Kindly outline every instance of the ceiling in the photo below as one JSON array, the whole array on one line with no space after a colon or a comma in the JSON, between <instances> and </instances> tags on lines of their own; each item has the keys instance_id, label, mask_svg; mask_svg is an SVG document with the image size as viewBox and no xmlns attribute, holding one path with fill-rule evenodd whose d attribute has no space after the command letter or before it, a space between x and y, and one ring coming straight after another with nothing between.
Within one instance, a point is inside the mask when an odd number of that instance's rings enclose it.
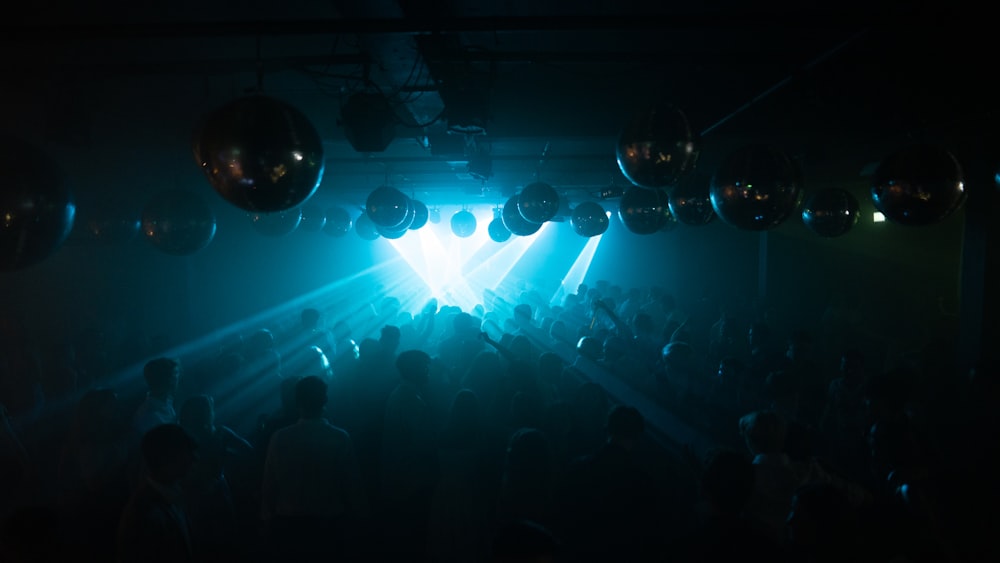
<instances>
[{"instance_id":1,"label":"ceiling","mask_svg":"<svg viewBox=\"0 0 1000 563\"><path fill-rule=\"evenodd\" d=\"M82 188L140 197L163 184L200 175L191 157L191 135L199 118L229 100L256 90L283 100L304 112L323 138L326 169L316 200L362 205L370 190L387 183L430 205L500 204L535 178L554 185L569 203L598 198L607 188L629 185L616 166L614 146L620 130L640 105L656 100L672 102L685 112L702 148L698 168L707 174L727 153L745 143L770 142L786 150L801 165L808 188L834 185L863 190L866 170L890 151L912 140L951 142L974 135L995 120L990 71L977 61L991 38L942 25L936 14L871 2L843 1L830 8L778 1L752 6L730 0L698 3L607 1L330 0L238 1L175 0L167 7L106 7L57 0L21 6L22 16L0 26L0 63L4 71L3 109L6 126L29 133L65 157ZM397 123L386 150L359 153L345 135L342 108L352 93L379 92L390 100ZM470 157L488 151L493 167L486 180L470 173Z\"/></svg>"}]
</instances>

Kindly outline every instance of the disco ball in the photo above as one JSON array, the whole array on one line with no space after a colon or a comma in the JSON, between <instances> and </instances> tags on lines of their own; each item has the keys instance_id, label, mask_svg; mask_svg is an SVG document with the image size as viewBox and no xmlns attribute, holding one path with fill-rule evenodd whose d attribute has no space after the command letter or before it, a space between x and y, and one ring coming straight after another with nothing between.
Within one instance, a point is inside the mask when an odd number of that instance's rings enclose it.
<instances>
[{"instance_id":1,"label":"disco ball","mask_svg":"<svg viewBox=\"0 0 1000 563\"><path fill-rule=\"evenodd\" d=\"M502 221L504 225L513 235L520 236L528 236L536 233L541 227L542 223L535 223L527 221L520 213L517 207L518 194L509 198L502 208L501 215Z\"/></svg>"},{"instance_id":2,"label":"disco ball","mask_svg":"<svg viewBox=\"0 0 1000 563\"><path fill-rule=\"evenodd\" d=\"M366 214L376 226L392 228L396 228L404 222L411 211L410 198L398 189L390 186L380 186L370 193L366 202Z\"/></svg>"},{"instance_id":3,"label":"disco ball","mask_svg":"<svg viewBox=\"0 0 1000 563\"><path fill-rule=\"evenodd\" d=\"M306 202L300 209L301 213L301 222L297 229L306 232L319 232L323 230L327 221L326 212L322 206L314 201Z\"/></svg>"},{"instance_id":4,"label":"disco ball","mask_svg":"<svg viewBox=\"0 0 1000 563\"><path fill-rule=\"evenodd\" d=\"M326 215L326 222L322 230L326 234L335 237L340 237L346 235L353 228L353 221L349 212L345 208L338 206L327 208Z\"/></svg>"},{"instance_id":5,"label":"disco ball","mask_svg":"<svg viewBox=\"0 0 1000 563\"><path fill-rule=\"evenodd\" d=\"M570 222L576 234L585 237L599 236L606 232L610 223L606 210L599 203L587 201L578 205L573 209Z\"/></svg>"},{"instance_id":6,"label":"disco ball","mask_svg":"<svg viewBox=\"0 0 1000 563\"><path fill-rule=\"evenodd\" d=\"M542 182L534 182L524 187L517 199L517 207L520 214L526 221L534 223L543 223L552 219L559 209L560 199L557 191L549 184Z\"/></svg>"},{"instance_id":7,"label":"disco ball","mask_svg":"<svg viewBox=\"0 0 1000 563\"><path fill-rule=\"evenodd\" d=\"M836 237L845 234L858 222L860 214L860 208L858 200L848 191L840 188L828 188L816 192L807 198L802 208L801 216L805 226L815 233L823 237Z\"/></svg>"},{"instance_id":8,"label":"disco ball","mask_svg":"<svg viewBox=\"0 0 1000 563\"><path fill-rule=\"evenodd\" d=\"M629 187L620 199L619 208L619 216L622 222L628 230L636 234L647 235L659 231L671 219L668 206L667 195L662 189L650 189L635 187Z\"/></svg>"},{"instance_id":9,"label":"disco ball","mask_svg":"<svg viewBox=\"0 0 1000 563\"><path fill-rule=\"evenodd\" d=\"M324 170L324 153L321 138L307 117L297 109L280 100L262 95L252 95L237 99L208 114L199 125L194 141L194 156L210 184L226 201L242 209L254 212L274 212L287 210L300 205L314 194L321 182Z\"/></svg>"},{"instance_id":10,"label":"disco ball","mask_svg":"<svg viewBox=\"0 0 1000 563\"><path fill-rule=\"evenodd\" d=\"M468 210L462 210L455 213L451 219L451 228L453 233L457 236L462 238L466 238L474 234L477 226L477 221L475 216Z\"/></svg>"},{"instance_id":11,"label":"disco ball","mask_svg":"<svg viewBox=\"0 0 1000 563\"><path fill-rule=\"evenodd\" d=\"M498 216L493 219L488 226L488 232L491 239L495 242L501 243L509 240L512 234L503 223L502 218Z\"/></svg>"},{"instance_id":12,"label":"disco ball","mask_svg":"<svg viewBox=\"0 0 1000 563\"><path fill-rule=\"evenodd\" d=\"M411 230L417 230L423 227L428 222L429 216L429 211L426 205L422 202L418 200L411 200L411 204L414 215L411 223L408 228Z\"/></svg>"},{"instance_id":13,"label":"disco ball","mask_svg":"<svg viewBox=\"0 0 1000 563\"><path fill-rule=\"evenodd\" d=\"M198 194L190 191L178 189L162 190L153 195L143 209L141 214L142 232L147 241L163 253L178 256L194 254L207 246L214 238L217 228L215 215L208 203Z\"/></svg>"},{"instance_id":14,"label":"disco ball","mask_svg":"<svg viewBox=\"0 0 1000 563\"><path fill-rule=\"evenodd\" d=\"M668 197L668 206L671 213L677 221L686 225L697 226L707 225L713 221L716 215L711 203L710 192L710 177L696 172L683 180L669 192Z\"/></svg>"},{"instance_id":15,"label":"disco ball","mask_svg":"<svg viewBox=\"0 0 1000 563\"><path fill-rule=\"evenodd\" d=\"M963 204L965 199L964 181L962 168L955 157L948 151L938 146L926 144L916 144L893 153L881 161L872 178L871 194L874 205L889 221L906 226L924 226L936 223L949 216Z\"/></svg>"},{"instance_id":16,"label":"disco ball","mask_svg":"<svg viewBox=\"0 0 1000 563\"><path fill-rule=\"evenodd\" d=\"M278 237L287 235L294 231L300 226L302 215L300 208L295 208L288 211L268 213L255 213L250 216L252 224L255 230L261 234L272 237Z\"/></svg>"},{"instance_id":17,"label":"disco ball","mask_svg":"<svg viewBox=\"0 0 1000 563\"><path fill-rule=\"evenodd\" d=\"M768 145L749 145L735 151L726 158L716 171L712 179L710 190L711 203L716 213L724 222L743 230L761 231L775 228L792 215L798 207L802 192L802 182L798 168L784 151Z\"/></svg>"},{"instance_id":18,"label":"disco ball","mask_svg":"<svg viewBox=\"0 0 1000 563\"><path fill-rule=\"evenodd\" d=\"M616 155L619 168L628 180L638 187L649 188L660 188L674 185L694 168L697 157L695 140L685 114L675 106L659 102L639 111L622 130L618 139Z\"/></svg>"},{"instance_id":19,"label":"disco ball","mask_svg":"<svg viewBox=\"0 0 1000 563\"><path fill-rule=\"evenodd\" d=\"M60 166L45 152L32 144L11 138L2 138L0 142L0 165L5 176L0 195L0 271L15 271L41 262L61 248L75 225L76 206L74 196L67 186Z\"/></svg>"},{"instance_id":20,"label":"disco ball","mask_svg":"<svg viewBox=\"0 0 1000 563\"><path fill-rule=\"evenodd\" d=\"M378 239L381 235L378 231L377 225L370 219L366 213L362 213L354 222L354 227L355 231L362 239L372 241Z\"/></svg>"}]
</instances>

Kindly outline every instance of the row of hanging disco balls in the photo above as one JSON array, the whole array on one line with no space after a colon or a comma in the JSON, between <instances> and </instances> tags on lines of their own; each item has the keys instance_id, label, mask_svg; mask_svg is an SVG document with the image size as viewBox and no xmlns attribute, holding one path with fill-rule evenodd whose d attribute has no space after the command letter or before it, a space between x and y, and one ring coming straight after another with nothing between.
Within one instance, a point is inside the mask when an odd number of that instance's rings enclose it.
<instances>
[{"instance_id":1,"label":"row of hanging disco balls","mask_svg":"<svg viewBox=\"0 0 1000 563\"><path fill-rule=\"evenodd\" d=\"M659 224L671 225L667 213L677 222L694 225L708 224L716 215L726 223L743 230L759 231L773 229L798 212L806 226L821 236L829 237L844 234L856 223L860 212L856 198L843 189L825 189L804 198L803 180L796 164L783 150L764 144L747 145L729 154L709 178L696 172L699 144L684 113L669 103L655 103L637 112L621 131L616 148L616 158L621 172L635 186L623 195L619 215L626 227L639 234L655 233ZM947 217L961 206L965 198L962 169L955 157L943 148L928 144L915 144L892 154L881 161L872 179L871 196L874 206L891 222L910 226L930 225Z\"/></svg>"}]
</instances>

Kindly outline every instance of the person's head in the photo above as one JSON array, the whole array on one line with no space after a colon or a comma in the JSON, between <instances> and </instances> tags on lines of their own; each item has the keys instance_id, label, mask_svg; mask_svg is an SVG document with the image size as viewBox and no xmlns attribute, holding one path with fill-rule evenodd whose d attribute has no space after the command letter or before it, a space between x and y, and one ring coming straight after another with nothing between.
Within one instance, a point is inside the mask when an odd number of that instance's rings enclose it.
<instances>
[{"instance_id":1,"label":"person's head","mask_svg":"<svg viewBox=\"0 0 1000 563\"><path fill-rule=\"evenodd\" d=\"M769 410L763 410L750 413L742 417L739 421L740 432L750 452L755 455L762 454L779 454L784 453L787 433L787 426L785 420L779 413Z\"/></svg>"},{"instance_id":2,"label":"person's head","mask_svg":"<svg viewBox=\"0 0 1000 563\"><path fill-rule=\"evenodd\" d=\"M143 375L149 391L152 395L163 398L171 396L175 393L179 383L180 373L180 361L174 358L160 357L148 361L144 366Z\"/></svg>"},{"instance_id":3,"label":"person's head","mask_svg":"<svg viewBox=\"0 0 1000 563\"><path fill-rule=\"evenodd\" d=\"M302 418L318 418L322 416L324 408L328 401L327 390L327 384L319 376L305 376L295 384L295 400L298 411Z\"/></svg>"},{"instance_id":4,"label":"person's head","mask_svg":"<svg viewBox=\"0 0 1000 563\"><path fill-rule=\"evenodd\" d=\"M394 325L384 325L380 332L379 342L383 348L384 351L390 353L395 353L401 341L401 331L399 327Z\"/></svg>"},{"instance_id":5,"label":"person's head","mask_svg":"<svg viewBox=\"0 0 1000 563\"><path fill-rule=\"evenodd\" d=\"M262 328L252 332L246 343L251 350L261 351L273 349L275 341L274 335L272 331L266 328Z\"/></svg>"},{"instance_id":6,"label":"person's head","mask_svg":"<svg viewBox=\"0 0 1000 563\"><path fill-rule=\"evenodd\" d=\"M451 320L453 333L456 335L467 335L476 330L479 324L473 316L466 312L460 312L454 315L453 315Z\"/></svg>"},{"instance_id":7,"label":"person's head","mask_svg":"<svg viewBox=\"0 0 1000 563\"><path fill-rule=\"evenodd\" d=\"M321 315L320 311L318 309L309 307L302 310L300 316L300 321L303 328L310 330L318 328Z\"/></svg>"},{"instance_id":8,"label":"person's head","mask_svg":"<svg viewBox=\"0 0 1000 563\"><path fill-rule=\"evenodd\" d=\"M579 356L592 361L597 361L601 358L603 351L603 346L600 340L594 337L589 336L585 336L580 338L577 344L576 349Z\"/></svg>"},{"instance_id":9,"label":"person's head","mask_svg":"<svg viewBox=\"0 0 1000 563\"><path fill-rule=\"evenodd\" d=\"M426 352L416 349L412 349L401 352L396 359L396 366L402 380L417 385L424 385L429 381L431 358Z\"/></svg>"},{"instance_id":10,"label":"person's head","mask_svg":"<svg viewBox=\"0 0 1000 563\"><path fill-rule=\"evenodd\" d=\"M609 441L630 449L645 431L645 421L641 413L634 407L618 404L611 409L607 417L606 429Z\"/></svg>"},{"instance_id":11,"label":"person's head","mask_svg":"<svg viewBox=\"0 0 1000 563\"><path fill-rule=\"evenodd\" d=\"M197 442L184 428L177 424L163 424L155 427L145 433L141 439L140 450L142 457L151 479L163 485L174 485L178 483L185 477L196 458Z\"/></svg>"},{"instance_id":12,"label":"person's head","mask_svg":"<svg viewBox=\"0 0 1000 563\"><path fill-rule=\"evenodd\" d=\"M532 325L533 320L533 314L531 306L526 303L520 303L513 308L513 320L520 326Z\"/></svg>"},{"instance_id":13,"label":"person's head","mask_svg":"<svg viewBox=\"0 0 1000 563\"><path fill-rule=\"evenodd\" d=\"M214 432L215 426L214 398L210 396L202 394L193 396L185 400L178 414L178 420L182 427L194 435L201 435Z\"/></svg>"}]
</instances>

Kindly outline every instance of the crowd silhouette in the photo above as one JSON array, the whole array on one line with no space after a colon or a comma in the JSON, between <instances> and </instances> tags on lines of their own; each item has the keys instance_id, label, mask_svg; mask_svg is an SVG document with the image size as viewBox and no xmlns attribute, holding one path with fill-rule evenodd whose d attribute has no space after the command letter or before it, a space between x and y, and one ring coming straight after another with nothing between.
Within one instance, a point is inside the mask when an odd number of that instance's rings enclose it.
<instances>
[{"instance_id":1,"label":"crowd silhouette","mask_svg":"<svg viewBox=\"0 0 1000 563\"><path fill-rule=\"evenodd\" d=\"M779 310L737 301L683 303L662 286L622 288L604 280L548 303L527 286L517 295L486 294L469 310L433 298L410 311L396 296L383 292L369 303L310 304L260 325L228 332L209 347L168 348L154 338L110 342L96 325L67 344L29 333L17 318L4 318L0 358L0 557L3 561L166 562L379 561L429 563L522 562L688 562L717 561L922 563L997 561L997 373L991 364L965 369L954 363L954 334L928 314L922 330L901 341L877 337L859 327L837 302L811 324L788 327Z\"/></svg>"}]
</instances>

